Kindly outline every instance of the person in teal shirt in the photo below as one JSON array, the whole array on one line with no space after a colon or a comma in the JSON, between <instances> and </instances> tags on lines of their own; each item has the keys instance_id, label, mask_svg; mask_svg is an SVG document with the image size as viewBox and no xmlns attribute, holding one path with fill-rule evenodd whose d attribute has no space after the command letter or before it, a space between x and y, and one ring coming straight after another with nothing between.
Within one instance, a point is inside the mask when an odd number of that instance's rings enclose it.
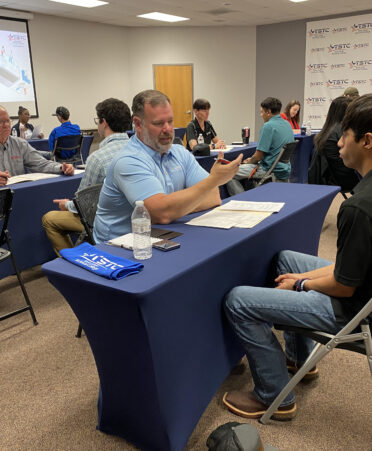
<instances>
[{"instance_id":1,"label":"person in teal shirt","mask_svg":"<svg viewBox=\"0 0 372 451\"><path fill-rule=\"evenodd\" d=\"M240 181L249 177L253 170L255 170L254 179L262 178L273 163L283 146L294 141L293 131L288 121L284 120L280 115L282 104L280 100L270 96L261 102L261 114L264 124L261 129L256 151L253 156L244 160L234 178L226 185L230 196L245 191ZM274 170L275 181L287 181L291 170L291 163L283 163L279 162Z\"/></svg>"}]
</instances>

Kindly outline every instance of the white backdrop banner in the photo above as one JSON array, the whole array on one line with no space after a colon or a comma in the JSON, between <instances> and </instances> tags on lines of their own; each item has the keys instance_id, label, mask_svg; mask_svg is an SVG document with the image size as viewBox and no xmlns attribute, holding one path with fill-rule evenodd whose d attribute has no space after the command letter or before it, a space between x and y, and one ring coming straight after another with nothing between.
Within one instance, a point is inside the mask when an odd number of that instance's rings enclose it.
<instances>
[{"instance_id":1,"label":"white backdrop banner","mask_svg":"<svg viewBox=\"0 0 372 451\"><path fill-rule=\"evenodd\" d=\"M310 121L312 128L321 128L325 120L329 106L333 99L343 94L346 88L352 86L356 87L361 95L372 92L372 14L332 19L307 23L306 56L304 99L303 117L304 121Z\"/></svg>"}]
</instances>

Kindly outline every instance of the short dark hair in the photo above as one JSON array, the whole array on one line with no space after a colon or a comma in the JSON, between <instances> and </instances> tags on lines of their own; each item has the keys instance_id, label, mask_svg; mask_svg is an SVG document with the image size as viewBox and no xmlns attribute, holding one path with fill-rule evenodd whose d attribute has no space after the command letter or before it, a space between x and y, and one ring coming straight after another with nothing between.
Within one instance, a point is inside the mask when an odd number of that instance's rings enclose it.
<instances>
[{"instance_id":1,"label":"short dark hair","mask_svg":"<svg viewBox=\"0 0 372 451\"><path fill-rule=\"evenodd\" d=\"M131 113L129 108L127 104L120 100L113 98L109 98L101 102L96 105L96 111L100 122L105 119L111 130L116 133L122 133L130 129L131 125Z\"/></svg>"},{"instance_id":2,"label":"short dark hair","mask_svg":"<svg viewBox=\"0 0 372 451\"><path fill-rule=\"evenodd\" d=\"M144 110L145 104L149 104L153 107L159 105L163 105L167 103L171 104L170 103L170 99L163 93L157 90L146 90L139 93L133 98L132 107L133 116L137 116L143 119L144 115Z\"/></svg>"},{"instance_id":3,"label":"short dark hair","mask_svg":"<svg viewBox=\"0 0 372 451\"><path fill-rule=\"evenodd\" d=\"M209 101L205 99L201 98L197 99L196 99L193 104L193 109L198 110L209 110L211 107L211 105Z\"/></svg>"},{"instance_id":4,"label":"short dark hair","mask_svg":"<svg viewBox=\"0 0 372 451\"><path fill-rule=\"evenodd\" d=\"M342 122L342 131L344 132L350 128L354 133L356 142L360 141L368 132L372 133L372 94L365 94L353 100L352 101L347 108L345 116Z\"/></svg>"},{"instance_id":5,"label":"short dark hair","mask_svg":"<svg viewBox=\"0 0 372 451\"><path fill-rule=\"evenodd\" d=\"M270 109L272 114L279 114L281 110L282 106L282 102L279 99L271 97L268 97L261 102L261 107L266 110L268 110Z\"/></svg>"},{"instance_id":6,"label":"short dark hair","mask_svg":"<svg viewBox=\"0 0 372 451\"><path fill-rule=\"evenodd\" d=\"M18 112L18 116L20 116L23 112L28 110L28 109L22 106L19 106Z\"/></svg>"}]
</instances>

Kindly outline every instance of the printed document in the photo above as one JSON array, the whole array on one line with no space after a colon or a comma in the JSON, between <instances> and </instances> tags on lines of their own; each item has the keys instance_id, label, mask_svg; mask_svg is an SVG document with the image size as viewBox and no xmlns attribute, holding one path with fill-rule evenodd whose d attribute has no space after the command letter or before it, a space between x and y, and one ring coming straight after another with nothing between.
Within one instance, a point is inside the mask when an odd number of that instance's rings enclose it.
<instances>
[{"instance_id":1,"label":"printed document","mask_svg":"<svg viewBox=\"0 0 372 451\"><path fill-rule=\"evenodd\" d=\"M43 126L40 124L36 126L35 126L33 131L32 134L32 136L28 139L38 139L40 134L42 133Z\"/></svg>"},{"instance_id":2,"label":"printed document","mask_svg":"<svg viewBox=\"0 0 372 451\"><path fill-rule=\"evenodd\" d=\"M243 201L231 200L225 204L219 207L219 208L223 210L250 211L273 212L279 212L284 205L284 202L263 202Z\"/></svg>"},{"instance_id":3,"label":"printed document","mask_svg":"<svg viewBox=\"0 0 372 451\"><path fill-rule=\"evenodd\" d=\"M218 207L213 210L195 218L186 223L189 225L209 227L218 228L229 229L233 227L244 228L251 228L258 224L273 213L271 212L261 212L251 211L253 212L234 210L224 210L220 207Z\"/></svg>"},{"instance_id":4,"label":"printed document","mask_svg":"<svg viewBox=\"0 0 372 451\"><path fill-rule=\"evenodd\" d=\"M15 176L8 178L8 180L7 184L13 184L23 182L34 181L46 179L51 178L59 177L59 175L58 174L38 173L30 173L28 174L23 174Z\"/></svg>"}]
</instances>

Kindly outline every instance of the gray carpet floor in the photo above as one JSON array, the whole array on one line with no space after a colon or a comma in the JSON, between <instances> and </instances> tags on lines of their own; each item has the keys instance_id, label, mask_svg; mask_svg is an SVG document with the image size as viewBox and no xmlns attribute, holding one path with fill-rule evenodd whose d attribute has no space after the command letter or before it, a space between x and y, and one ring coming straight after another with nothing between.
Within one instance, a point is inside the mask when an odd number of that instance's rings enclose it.
<instances>
[{"instance_id":1,"label":"gray carpet floor","mask_svg":"<svg viewBox=\"0 0 372 451\"><path fill-rule=\"evenodd\" d=\"M28 312L0 323L0 450L133 450L137 449L120 438L104 434L96 430L98 378L93 358L86 338L75 339L77 320L62 296L50 285L38 266L22 273L39 322L37 328L32 325ZM292 422L271 422L266 427L253 420L252 424L258 428L264 442L286 451L341 450L372 451L372 381L366 360L363 356L343 351L334 351L320 363L320 379L309 383L300 383L295 390L298 404L298 415ZM242 374L232 373L224 382L204 413L188 442L186 450L206 450L205 442L209 434L219 425L229 421L245 421L228 412L221 403L221 397L226 390L251 388L252 384L249 368L245 361ZM332 205L324 223L319 249L319 256L333 260L336 252L336 215L342 199L339 194ZM19 305L21 299L16 280L13 276L0 281L0 314Z\"/></svg>"}]
</instances>

